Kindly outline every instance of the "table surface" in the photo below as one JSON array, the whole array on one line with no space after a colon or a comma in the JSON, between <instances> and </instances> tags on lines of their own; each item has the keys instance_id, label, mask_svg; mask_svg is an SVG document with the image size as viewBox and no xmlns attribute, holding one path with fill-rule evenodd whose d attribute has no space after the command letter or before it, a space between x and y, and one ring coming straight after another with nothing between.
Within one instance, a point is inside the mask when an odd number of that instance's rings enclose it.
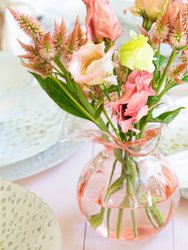
<instances>
[{"instance_id":1,"label":"table surface","mask_svg":"<svg viewBox=\"0 0 188 250\"><path fill-rule=\"evenodd\" d=\"M55 214L61 226L63 245L63 250L105 250L103 249L112 250L157 250L160 246L162 250L166 248L169 250L188 250L188 200L181 199L180 204L174 219L169 225L155 236L149 240L145 241L124 242L108 240L104 238L88 227L80 213L77 205L76 194L76 187L79 176L82 169L98 149L96 146L91 143L83 143L77 152L67 160L52 169L24 180L18 181L18 183L26 187L30 190L34 192L44 200L51 208Z\"/></svg>"}]
</instances>

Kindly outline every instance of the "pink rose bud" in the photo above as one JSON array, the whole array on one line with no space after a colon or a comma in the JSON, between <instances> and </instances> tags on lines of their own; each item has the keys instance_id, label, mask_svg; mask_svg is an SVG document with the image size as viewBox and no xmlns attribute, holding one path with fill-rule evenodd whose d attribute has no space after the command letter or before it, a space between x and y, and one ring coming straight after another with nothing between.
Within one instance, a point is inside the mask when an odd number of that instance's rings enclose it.
<instances>
[{"instance_id":1,"label":"pink rose bud","mask_svg":"<svg viewBox=\"0 0 188 250\"><path fill-rule=\"evenodd\" d=\"M92 42L98 43L102 42L104 38L111 40L113 43L123 32L123 31L119 22L108 0L82 0L85 4L87 9L86 24L87 37L88 39L94 41Z\"/></svg>"}]
</instances>

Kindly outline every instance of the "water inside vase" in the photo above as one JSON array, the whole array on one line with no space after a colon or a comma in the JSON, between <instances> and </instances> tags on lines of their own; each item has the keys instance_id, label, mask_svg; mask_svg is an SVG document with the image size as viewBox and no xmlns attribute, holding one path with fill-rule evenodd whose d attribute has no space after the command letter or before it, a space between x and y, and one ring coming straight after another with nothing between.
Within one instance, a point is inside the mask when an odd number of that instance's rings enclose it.
<instances>
[{"instance_id":1,"label":"water inside vase","mask_svg":"<svg viewBox=\"0 0 188 250\"><path fill-rule=\"evenodd\" d=\"M122 188L111 194L109 198L105 199L111 171L110 158L103 161L100 155L97 160L93 162L93 167L87 168L83 171L81 179L78 185L78 201L81 212L86 218L90 225L104 236L112 239L131 240L139 240L147 238L156 233L165 227L173 216L179 202L179 184L177 179L173 172L167 167L163 166L163 161L161 160L155 161L159 154L155 154L138 161L141 169L142 181L140 186L140 190L129 203L126 200L126 182L122 187ZM120 175L121 166L117 165L113 176L112 183L116 181Z\"/></svg>"},{"instance_id":2,"label":"water inside vase","mask_svg":"<svg viewBox=\"0 0 188 250\"><path fill-rule=\"evenodd\" d=\"M113 239L130 240L139 240L147 238L159 231L168 223L174 214L174 210L177 206L179 198L179 191L180 190L176 189L171 196L167 199L157 204L157 208L161 210L164 216L165 223L161 226L156 223L156 226L152 225L148 218L146 211L146 206L138 207L137 209L125 208L119 208L107 207L100 204L100 196L97 201L92 200L90 196L89 198L82 196L80 196L79 204L81 204L81 210L88 220L91 215L99 213L103 207L105 211L102 224L96 230L101 233L105 237ZM135 219L137 226L137 236L135 237L133 228L132 223L132 211L136 213ZM117 223L120 210L122 211L121 227L119 237L117 234ZM109 222L107 221L110 213L110 218Z\"/></svg>"}]
</instances>

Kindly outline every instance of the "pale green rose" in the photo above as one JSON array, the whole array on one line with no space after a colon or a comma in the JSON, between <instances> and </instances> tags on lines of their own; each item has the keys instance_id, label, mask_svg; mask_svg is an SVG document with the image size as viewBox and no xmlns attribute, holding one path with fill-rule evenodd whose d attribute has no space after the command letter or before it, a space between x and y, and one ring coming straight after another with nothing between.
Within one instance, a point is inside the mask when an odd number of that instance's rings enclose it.
<instances>
[{"instance_id":1,"label":"pale green rose","mask_svg":"<svg viewBox=\"0 0 188 250\"><path fill-rule=\"evenodd\" d=\"M137 34L131 30L130 34L131 36L131 40L125 43L121 48L119 52L120 56L120 63L125 66L132 70L136 69L139 70L145 70L149 72L153 72L155 68L153 62L154 56L154 52L150 45L148 43L148 38L143 35L139 35L137 38Z\"/></svg>"}]
</instances>

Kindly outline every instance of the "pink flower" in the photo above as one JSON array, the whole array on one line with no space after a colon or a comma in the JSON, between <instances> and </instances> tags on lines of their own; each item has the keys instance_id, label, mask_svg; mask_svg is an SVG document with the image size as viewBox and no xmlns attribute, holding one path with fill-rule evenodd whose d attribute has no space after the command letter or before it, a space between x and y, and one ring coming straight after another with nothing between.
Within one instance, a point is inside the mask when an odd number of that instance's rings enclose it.
<instances>
[{"instance_id":1,"label":"pink flower","mask_svg":"<svg viewBox=\"0 0 188 250\"><path fill-rule=\"evenodd\" d=\"M105 47L104 43L98 44L89 43L79 48L79 50L74 52L68 67L69 70L76 83L90 85L98 85L102 83L107 83L116 84L116 78L113 74L114 62L112 61L112 57L115 48L113 46L105 55L104 51Z\"/></svg>"},{"instance_id":2,"label":"pink flower","mask_svg":"<svg viewBox=\"0 0 188 250\"><path fill-rule=\"evenodd\" d=\"M124 93L119 100L115 102L111 102L109 105L112 109L112 114L117 116L116 117L117 121L121 128L124 133L128 132L128 130L131 130L137 133L141 132L140 131L134 128L134 124L138 123L141 118L147 115L148 111L147 101L149 96L154 96L155 92L149 85L153 77L153 75L145 71L141 71L135 70L129 76L126 83L122 86L123 93Z\"/></svg>"},{"instance_id":3,"label":"pink flower","mask_svg":"<svg viewBox=\"0 0 188 250\"><path fill-rule=\"evenodd\" d=\"M83 0L86 6L87 10L86 23L87 37L88 39L94 41L92 42L98 43L102 42L104 37L105 38L112 40L110 41L115 41L123 32L123 31L119 22L108 0Z\"/></svg>"}]
</instances>

